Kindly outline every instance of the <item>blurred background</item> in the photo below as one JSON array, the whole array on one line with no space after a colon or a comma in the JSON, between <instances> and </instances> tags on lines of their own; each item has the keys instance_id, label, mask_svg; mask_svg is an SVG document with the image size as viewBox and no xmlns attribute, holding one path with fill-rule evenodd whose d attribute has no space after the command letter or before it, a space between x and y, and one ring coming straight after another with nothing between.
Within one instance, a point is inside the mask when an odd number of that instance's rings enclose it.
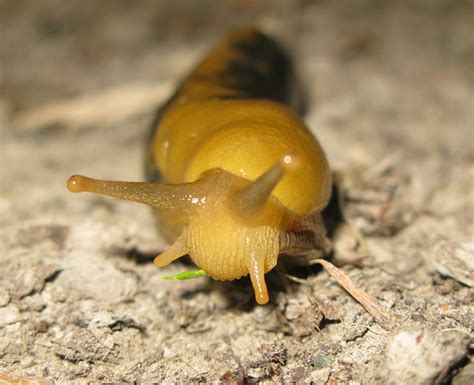
<instances>
[{"instance_id":1,"label":"blurred background","mask_svg":"<svg viewBox=\"0 0 474 385\"><path fill-rule=\"evenodd\" d=\"M237 26L255 24L278 36L300 56L309 57L315 52L325 55L338 55L338 63L364 58L368 61L366 65L389 67L391 61L394 71L402 71L407 77L415 62L426 60L423 55L428 55L433 67L445 66L446 71L471 71L473 62L471 24L473 13L473 2L468 0L418 0L409 2L385 0L330 1L318 0L190 0L163 1L143 0L70 1L52 0L39 1L25 0L12 1L0 0L0 57L1 61L0 84L0 95L10 111L19 112L50 100L73 96L131 82L145 81L149 82L181 76L203 50L230 29Z\"/></svg>"}]
</instances>

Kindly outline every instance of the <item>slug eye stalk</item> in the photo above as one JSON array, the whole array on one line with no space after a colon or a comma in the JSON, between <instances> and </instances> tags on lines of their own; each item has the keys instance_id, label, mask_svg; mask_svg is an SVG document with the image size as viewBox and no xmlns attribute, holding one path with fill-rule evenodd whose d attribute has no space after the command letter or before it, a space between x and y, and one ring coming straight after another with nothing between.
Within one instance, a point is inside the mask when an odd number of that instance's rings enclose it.
<instances>
[{"instance_id":1,"label":"slug eye stalk","mask_svg":"<svg viewBox=\"0 0 474 385\"><path fill-rule=\"evenodd\" d=\"M234 205L234 209L238 215L244 219L257 217L261 215L269 198L271 195L273 190L288 171L296 168L299 162L297 156L286 154L267 171L236 194Z\"/></svg>"},{"instance_id":2,"label":"slug eye stalk","mask_svg":"<svg viewBox=\"0 0 474 385\"><path fill-rule=\"evenodd\" d=\"M130 182L112 181L95 179L79 175L75 175L70 177L67 183L68 190L75 193L82 192L88 192L146 204L158 209L166 211L170 211L186 215L192 215L197 209L197 203L202 201L201 195L206 190L203 185L203 179L192 183L174 184L139 182Z\"/></svg>"}]
</instances>

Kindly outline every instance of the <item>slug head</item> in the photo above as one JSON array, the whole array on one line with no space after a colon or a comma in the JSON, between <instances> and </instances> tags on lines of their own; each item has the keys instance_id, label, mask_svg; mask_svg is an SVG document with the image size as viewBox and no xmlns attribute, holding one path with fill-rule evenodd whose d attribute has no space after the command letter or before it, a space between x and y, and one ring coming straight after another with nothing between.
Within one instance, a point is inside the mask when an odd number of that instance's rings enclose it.
<instances>
[{"instance_id":1,"label":"slug head","mask_svg":"<svg viewBox=\"0 0 474 385\"><path fill-rule=\"evenodd\" d=\"M174 243L154 260L160 268L185 255L190 255L194 262L212 278L220 280L232 280L250 274L257 302L262 305L268 302L268 292L263 275L275 266L280 252L280 232L290 226L294 216L271 195L272 191L287 171L297 166L298 159L290 155L286 155L266 172L253 182L219 169L212 169L206 172L195 182L180 184L146 183L138 182L120 182L97 180L77 175L71 177L68 182L68 189L72 192L81 192L85 191L148 204L161 212L180 217L183 223L183 231Z\"/></svg>"}]
</instances>

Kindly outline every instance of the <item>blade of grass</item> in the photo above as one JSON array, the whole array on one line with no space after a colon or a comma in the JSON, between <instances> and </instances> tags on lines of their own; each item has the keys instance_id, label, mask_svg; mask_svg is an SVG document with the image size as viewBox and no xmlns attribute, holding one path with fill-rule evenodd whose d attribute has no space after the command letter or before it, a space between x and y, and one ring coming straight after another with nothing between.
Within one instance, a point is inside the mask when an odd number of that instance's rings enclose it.
<instances>
[{"instance_id":1,"label":"blade of grass","mask_svg":"<svg viewBox=\"0 0 474 385\"><path fill-rule=\"evenodd\" d=\"M184 280L196 278L205 276L207 275L205 271L203 270L195 270L193 271L188 271L176 274L177 275L171 276L165 276L161 277L162 279L167 280Z\"/></svg>"}]
</instances>

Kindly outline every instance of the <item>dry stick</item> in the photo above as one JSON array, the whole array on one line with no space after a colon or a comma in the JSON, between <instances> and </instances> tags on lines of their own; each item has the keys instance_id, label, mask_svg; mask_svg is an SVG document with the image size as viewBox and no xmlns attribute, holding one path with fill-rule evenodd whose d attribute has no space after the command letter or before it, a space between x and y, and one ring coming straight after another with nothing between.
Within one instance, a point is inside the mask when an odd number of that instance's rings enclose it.
<instances>
[{"instance_id":1,"label":"dry stick","mask_svg":"<svg viewBox=\"0 0 474 385\"><path fill-rule=\"evenodd\" d=\"M367 294L364 290L359 287L342 271L326 260L318 259L310 261L310 264L320 264L347 292L361 304L380 326L387 330L393 329L394 321L389 311L381 307L378 303L376 299Z\"/></svg>"}]
</instances>

